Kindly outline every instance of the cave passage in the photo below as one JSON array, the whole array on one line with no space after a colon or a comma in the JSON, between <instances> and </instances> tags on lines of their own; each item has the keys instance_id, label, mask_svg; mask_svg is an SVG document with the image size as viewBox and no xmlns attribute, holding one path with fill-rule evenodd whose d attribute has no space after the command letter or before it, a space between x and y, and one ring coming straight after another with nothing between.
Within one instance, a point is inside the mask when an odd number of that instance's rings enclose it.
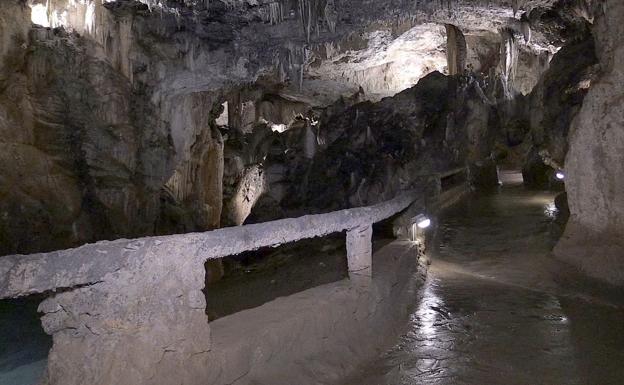
<instances>
[{"instance_id":1,"label":"cave passage","mask_svg":"<svg viewBox=\"0 0 624 385\"><path fill-rule=\"evenodd\" d=\"M373 385L428 384L624 385L624 87L624 0L3 0L0 9L0 385Z\"/></svg>"},{"instance_id":2,"label":"cave passage","mask_svg":"<svg viewBox=\"0 0 624 385\"><path fill-rule=\"evenodd\" d=\"M529 191L520 185L522 177L514 178L507 176L510 184L491 194L479 195L465 200L442 215L432 257L432 264L419 302L410 318L409 329L396 346L344 384L350 385L411 384L492 384L496 383L517 384L620 384L624 376L624 352L621 348L624 343L624 310L608 302L579 294L581 281L563 283L558 274L563 268L547 256L554 241L553 193Z\"/></svg>"}]
</instances>

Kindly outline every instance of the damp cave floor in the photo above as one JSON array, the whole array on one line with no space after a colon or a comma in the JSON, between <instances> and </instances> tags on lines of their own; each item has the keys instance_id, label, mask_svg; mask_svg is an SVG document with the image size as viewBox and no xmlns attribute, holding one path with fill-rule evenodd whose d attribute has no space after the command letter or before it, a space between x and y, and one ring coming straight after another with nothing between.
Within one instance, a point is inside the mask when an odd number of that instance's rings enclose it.
<instances>
[{"instance_id":1,"label":"damp cave floor","mask_svg":"<svg viewBox=\"0 0 624 385\"><path fill-rule=\"evenodd\" d=\"M344 385L491 385L495 384L558 385L592 384L597 385L624 384L624 309L621 302L610 299L624 299L619 292L607 299L604 293L609 291L591 283L584 284L571 268L553 259L549 253L555 242L556 214L553 203L555 193L530 191L519 184L512 184L490 194L472 196L441 215L429 256L432 261L426 283L410 320L408 331L395 346L346 381Z\"/></svg>"}]
</instances>

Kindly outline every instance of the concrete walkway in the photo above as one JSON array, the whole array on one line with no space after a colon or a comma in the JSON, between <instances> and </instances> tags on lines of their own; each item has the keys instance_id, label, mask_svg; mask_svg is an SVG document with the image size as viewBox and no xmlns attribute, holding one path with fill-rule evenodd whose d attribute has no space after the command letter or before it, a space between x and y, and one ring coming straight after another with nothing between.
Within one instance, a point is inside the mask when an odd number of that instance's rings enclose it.
<instances>
[{"instance_id":1,"label":"concrete walkway","mask_svg":"<svg viewBox=\"0 0 624 385\"><path fill-rule=\"evenodd\" d=\"M441 220L431 267L423 295L412 317L409 331L394 348L345 383L354 385L411 384L460 385L524 384L565 385L582 384L601 385L624 384L624 308L595 297L584 288L560 284L564 267L548 257L553 241L549 231L553 215L553 194L530 192L516 185L502 188L500 192L470 199L445 214Z\"/></svg>"}]
</instances>

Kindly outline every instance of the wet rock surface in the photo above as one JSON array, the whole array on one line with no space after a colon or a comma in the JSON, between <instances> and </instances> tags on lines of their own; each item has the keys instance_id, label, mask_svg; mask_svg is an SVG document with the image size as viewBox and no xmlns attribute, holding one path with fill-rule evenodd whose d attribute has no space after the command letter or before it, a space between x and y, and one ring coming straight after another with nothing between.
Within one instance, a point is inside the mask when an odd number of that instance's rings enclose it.
<instances>
[{"instance_id":1,"label":"wet rock surface","mask_svg":"<svg viewBox=\"0 0 624 385\"><path fill-rule=\"evenodd\" d=\"M526 101L528 109L527 122L531 128L526 138L530 147L524 161L523 170L526 185L537 189L558 188L554 175L555 170L564 168L566 155L568 151L569 135L571 122L577 115L592 83L595 79L598 69L593 36L588 30L578 37L568 42L553 58L548 69Z\"/></svg>"},{"instance_id":2,"label":"wet rock surface","mask_svg":"<svg viewBox=\"0 0 624 385\"><path fill-rule=\"evenodd\" d=\"M624 32L624 26L621 21L624 16L624 4L616 1L605 1L601 5L594 28L596 52L600 65L600 72L589 91L577 116L571 125L569 151L566 157L566 169L568 174L566 185L570 211L570 219L563 237L554 252L559 259L575 264L587 275L624 287L624 243L621 238L624 233L624 132L624 93L620 85L624 82L624 44L621 37Z\"/></svg>"},{"instance_id":3,"label":"wet rock surface","mask_svg":"<svg viewBox=\"0 0 624 385\"><path fill-rule=\"evenodd\" d=\"M600 292L594 288L587 292L579 289L579 281L561 279L566 268L548 256L553 240L549 233L554 195L550 193L530 193L520 187L504 187L500 193L469 200L443 215L440 221L440 232L424 294L411 318L411 331L402 337L399 343L347 384L563 384L619 384L624 375L623 360L624 329L621 320L624 315L624 308L593 295Z\"/></svg>"}]
</instances>

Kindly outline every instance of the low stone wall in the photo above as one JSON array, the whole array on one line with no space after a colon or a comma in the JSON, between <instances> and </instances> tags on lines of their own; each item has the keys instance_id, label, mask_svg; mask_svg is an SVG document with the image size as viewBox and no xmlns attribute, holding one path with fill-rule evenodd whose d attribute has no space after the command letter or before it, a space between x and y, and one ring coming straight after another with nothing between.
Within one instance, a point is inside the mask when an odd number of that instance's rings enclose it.
<instances>
[{"instance_id":1,"label":"low stone wall","mask_svg":"<svg viewBox=\"0 0 624 385\"><path fill-rule=\"evenodd\" d=\"M121 274L117 279L59 294L44 301L39 308L45 313L42 322L46 332L53 335L54 345L49 356L47 376L44 383L58 385L128 385L147 384L151 385L260 384L306 384L331 382L345 376L357 366L377 355L400 335L410 310L416 302L416 290L424 280L424 265L419 262L419 245L408 241L395 241L375 254L373 278L361 276L321 286L225 317L208 324L201 287L193 287L198 278L203 278L203 270L191 267L181 259L178 265L162 264L155 254L148 274ZM196 298L188 293L199 293Z\"/></svg>"},{"instance_id":2,"label":"low stone wall","mask_svg":"<svg viewBox=\"0 0 624 385\"><path fill-rule=\"evenodd\" d=\"M204 384L325 384L337 382L393 345L407 323L407 319L414 306L418 304L418 290L424 281L425 271L424 259L419 260L419 247L416 243L407 241L396 241L375 252L373 263L373 280L345 280L313 288L291 296L280 298L256 308L244 311L216 320L210 324L212 340L211 351L206 357L206 366L203 370Z\"/></svg>"},{"instance_id":3,"label":"low stone wall","mask_svg":"<svg viewBox=\"0 0 624 385\"><path fill-rule=\"evenodd\" d=\"M442 199L455 199L463 194L464 185L449 190L446 198L440 194L440 177L464 171L460 169L430 176L436 187L422 191L407 191L393 199L376 205L199 233L100 242L73 249L37 254L0 257L0 298L18 297L36 293L51 294L40 306L43 329L54 338L49 356L45 385L137 385L178 385L248 383L308 383L331 382L346 375L358 365L378 354L390 341L394 342L414 300L414 289L423 281L417 271L425 271L416 258L422 252L416 242L396 241L379 252L373 265L371 246L372 224L394 216L392 229L402 239L416 216L440 206ZM346 230L350 280L322 286L208 323L204 292L204 262L268 246L274 246L307 238L319 237Z\"/></svg>"},{"instance_id":4,"label":"low stone wall","mask_svg":"<svg viewBox=\"0 0 624 385\"><path fill-rule=\"evenodd\" d=\"M398 295L389 293L400 282L384 271L387 261L380 265L380 277L372 280L371 225L411 206L416 195L413 191L378 205L200 233L96 243L69 250L23 256L0 257L0 298L15 297L36 293L53 292L39 307L45 332L53 336L53 346L50 352L45 383L52 385L196 384L219 383L218 376L227 376L237 368L228 369L232 362L238 362L239 367L247 365L247 350L259 349L253 344L242 350L226 353L240 344L254 343L263 346L262 341L239 336L248 326L230 334L232 347L215 348L205 312L206 304L204 293L204 261L260 248L347 230L347 255L351 279L344 289L309 298L307 306L328 319L322 328L330 329L350 320L341 317L359 311L372 315L375 306ZM339 313L341 307L353 310L338 317L325 308L326 303ZM311 341L300 349L312 354L318 346ZM369 325L355 323L353 332L368 330ZM391 266L389 271L404 272L411 271L404 266ZM258 322L258 327L269 327L275 323L266 324L253 317L248 322ZM279 315L286 321L292 317L292 312L283 312ZM303 339L318 335L299 330ZM282 331L292 336L292 328L285 324ZM398 320L387 313L389 325ZM265 367L260 363L253 367Z\"/></svg>"}]
</instances>

